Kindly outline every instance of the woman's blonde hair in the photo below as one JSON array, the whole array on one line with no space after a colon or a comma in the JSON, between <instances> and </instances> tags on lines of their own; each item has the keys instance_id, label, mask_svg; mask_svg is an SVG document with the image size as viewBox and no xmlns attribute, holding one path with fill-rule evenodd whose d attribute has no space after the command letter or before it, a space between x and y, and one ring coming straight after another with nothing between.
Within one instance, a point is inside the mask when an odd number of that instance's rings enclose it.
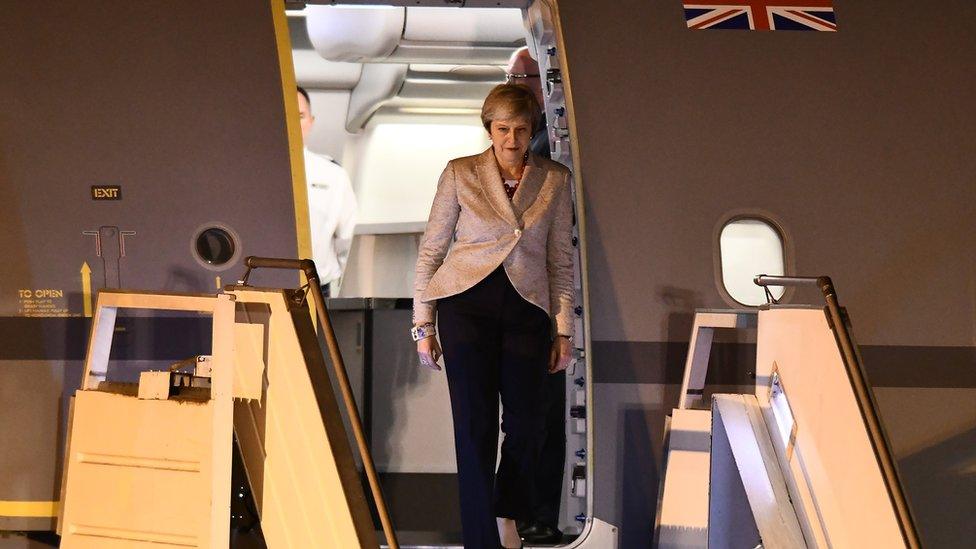
<instances>
[{"instance_id":1,"label":"woman's blonde hair","mask_svg":"<svg viewBox=\"0 0 976 549\"><path fill-rule=\"evenodd\" d=\"M509 120L520 117L528 118L533 130L538 126L541 116L541 107L531 89L524 85L506 83L494 87L487 96L482 107L481 118L486 130L490 132L490 125L493 120Z\"/></svg>"}]
</instances>

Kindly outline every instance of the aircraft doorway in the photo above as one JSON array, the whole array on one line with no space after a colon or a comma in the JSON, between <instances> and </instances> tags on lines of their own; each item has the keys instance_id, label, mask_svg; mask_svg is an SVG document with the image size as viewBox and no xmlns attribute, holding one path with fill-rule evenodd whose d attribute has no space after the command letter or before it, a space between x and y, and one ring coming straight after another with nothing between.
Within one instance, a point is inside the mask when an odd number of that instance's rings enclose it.
<instances>
[{"instance_id":1,"label":"aircraft doorway","mask_svg":"<svg viewBox=\"0 0 976 549\"><path fill-rule=\"evenodd\" d=\"M342 280L333 286L329 305L401 545L459 545L460 521L450 403L445 375L419 367L413 342L406 335L410 326L415 262L440 172L450 159L480 153L490 145L480 119L481 104L492 87L506 81L506 67L513 53L526 45L540 66L551 157L572 168L568 108L562 86L558 35L548 3L513 1L481 3L487 7L444 8L440 2L394 2L400 6L309 6L287 11L297 83L308 92L315 125L304 141L307 149L342 166L350 179L358 205L356 226ZM559 545L584 543L592 526L591 443L588 414L589 372L585 359L578 359L567 369L565 419L566 442L558 523L564 535ZM575 227L577 307L575 348L585 357L580 227Z\"/></svg>"}]
</instances>

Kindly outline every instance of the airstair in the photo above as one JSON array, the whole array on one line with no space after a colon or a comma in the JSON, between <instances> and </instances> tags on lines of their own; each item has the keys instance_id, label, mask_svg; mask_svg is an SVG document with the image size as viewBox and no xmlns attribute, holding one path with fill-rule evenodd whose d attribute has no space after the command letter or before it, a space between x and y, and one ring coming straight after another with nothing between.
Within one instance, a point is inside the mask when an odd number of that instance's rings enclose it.
<instances>
[{"instance_id":1,"label":"airstair","mask_svg":"<svg viewBox=\"0 0 976 549\"><path fill-rule=\"evenodd\" d=\"M227 548L230 542L233 452L235 439L266 547L275 549L400 547L386 503L312 261L249 257L243 279L215 294L173 294L104 289L98 295L81 386L72 399L58 525L64 549L171 547ZM211 353L180 360L163 371L140 371L137 383L122 378L110 361L118 316L174 313L212 316ZM299 289L261 288L247 284L253 268L301 269L308 283ZM577 539L570 547L616 548L616 528L589 516L586 535ZM366 477L385 540L379 540L359 468ZM313 319L317 320L329 352L328 361L323 354ZM356 441L350 443L344 416Z\"/></svg>"},{"instance_id":2,"label":"airstair","mask_svg":"<svg viewBox=\"0 0 976 549\"><path fill-rule=\"evenodd\" d=\"M694 322L678 407L673 410L665 429L665 466L656 524L656 541L659 548L773 548L920 547L918 536L898 475L897 468L843 310L829 278L774 277L761 275L755 281L760 286L816 286L824 296L825 306L778 305L773 301L758 311L698 311ZM755 330L757 347L754 385L737 394L705 394L705 380L712 337L718 329Z\"/></svg>"},{"instance_id":3,"label":"airstair","mask_svg":"<svg viewBox=\"0 0 976 549\"><path fill-rule=\"evenodd\" d=\"M313 300L330 352L331 360L359 445L360 454L390 548L397 545L348 384L311 261L247 258L248 267L302 269L310 284L297 290L251 287L244 280L214 295L161 294L111 290L99 292L81 388L75 394L71 408L59 530L64 548L167 547L228 547L230 530L231 468L235 433L268 548L379 547L373 521L316 333L308 301ZM176 362L169 370L141 372L137 384L113 380L110 359L116 319L120 311L199 313L212 316L212 353Z\"/></svg>"}]
</instances>

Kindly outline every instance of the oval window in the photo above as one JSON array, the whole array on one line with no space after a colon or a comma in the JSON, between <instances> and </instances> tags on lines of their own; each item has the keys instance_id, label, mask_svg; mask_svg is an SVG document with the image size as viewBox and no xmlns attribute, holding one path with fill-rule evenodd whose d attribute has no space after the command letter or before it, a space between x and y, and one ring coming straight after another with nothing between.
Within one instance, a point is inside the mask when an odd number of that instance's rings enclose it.
<instances>
[{"instance_id":1,"label":"oval window","mask_svg":"<svg viewBox=\"0 0 976 549\"><path fill-rule=\"evenodd\" d=\"M757 218L741 218L729 222L722 229L719 240L722 280L724 286L729 295L736 301L746 306L759 306L767 302L763 288L754 284L753 280L758 274L784 275L784 250L782 238L772 224ZM783 296L784 289L780 287L768 288L776 300Z\"/></svg>"},{"instance_id":2,"label":"oval window","mask_svg":"<svg viewBox=\"0 0 976 549\"><path fill-rule=\"evenodd\" d=\"M222 270L230 266L237 258L240 252L235 232L227 227L214 224L208 224L198 229L191 241L191 250L198 263L211 270Z\"/></svg>"},{"instance_id":3,"label":"oval window","mask_svg":"<svg viewBox=\"0 0 976 549\"><path fill-rule=\"evenodd\" d=\"M202 260L211 265L222 265L230 260L234 253L234 243L233 239L228 232L220 228L211 228L204 231L197 237L196 246L197 252Z\"/></svg>"}]
</instances>

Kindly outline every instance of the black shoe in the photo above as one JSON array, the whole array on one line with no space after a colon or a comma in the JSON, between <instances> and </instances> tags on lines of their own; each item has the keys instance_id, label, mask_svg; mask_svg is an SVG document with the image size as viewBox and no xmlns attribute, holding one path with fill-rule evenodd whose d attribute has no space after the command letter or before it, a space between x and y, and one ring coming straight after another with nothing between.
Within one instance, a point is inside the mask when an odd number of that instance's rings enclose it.
<instances>
[{"instance_id":1,"label":"black shoe","mask_svg":"<svg viewBox=\"0 0 976 549\"><path fill-rule=\"evenodd\" d=\"M546 524L539 522L530 523L526 528L519 528L519 534L524 542L533 545L554 545L561 542L563 535L561 531Z\"/></svg>"}]
</instances>

